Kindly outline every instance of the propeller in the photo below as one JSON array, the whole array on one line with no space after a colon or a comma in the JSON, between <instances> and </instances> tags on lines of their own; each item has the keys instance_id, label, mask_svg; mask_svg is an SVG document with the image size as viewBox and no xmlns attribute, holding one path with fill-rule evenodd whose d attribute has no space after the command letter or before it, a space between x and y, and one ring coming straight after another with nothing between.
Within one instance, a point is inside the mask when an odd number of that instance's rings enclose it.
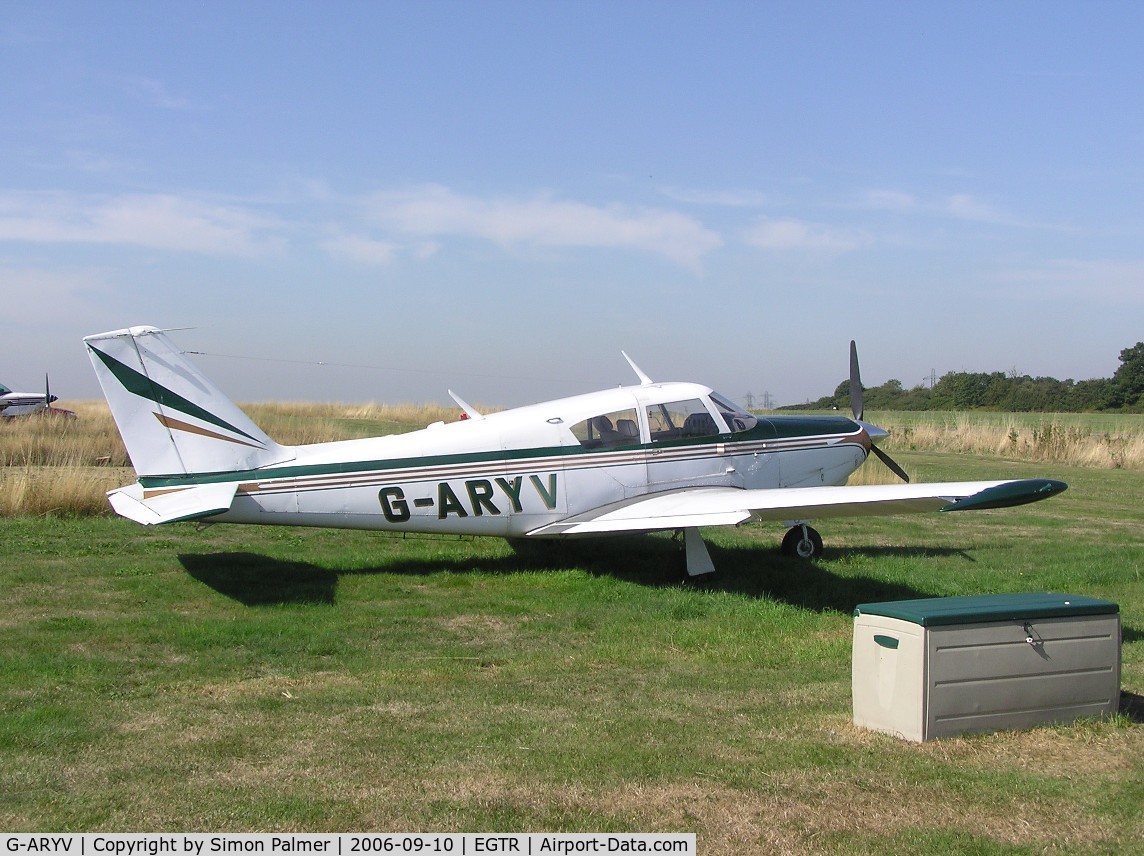
<instances>
[{"instance_id":1,"label":"propeller","mask_svg":"<svg viewBox=\"0 0 1144 856\"><path fill-rule=\"evenodd\" d=\"M50 390L49 377L47 373L45 373L45 407L49 407L51 403L58 399L50 394Z\"/></svg>"},{"instance_id":2,"label":"propeller","mask_svg":"<svg viewBox=\"0 0 1144 856\"><path fill-rule=\"evenodd\" d=\"M856 421L861 421L864 415L863 396L863 388L861 383L859 365L855 339L850 341L850 360L849 383L850 404L853 416Z\"/></svg>"},{"instance_id":3,"label":"propeller","mask_svg":"<svg viewBox=\"0 0 1144 856\"><path fill-rule=\"evenodd\" d=\"M906 483L910 483L910 478L906 471L887 454L876 445L877 441L889 436L886 430L863 421L864 412L863 393L856 345L855 341L851 339L850 348L850 368L849 383L850 401L853 418L866 429L871 438L871 450L882 462L889 469Z\"/></svg>"}]
</instances>

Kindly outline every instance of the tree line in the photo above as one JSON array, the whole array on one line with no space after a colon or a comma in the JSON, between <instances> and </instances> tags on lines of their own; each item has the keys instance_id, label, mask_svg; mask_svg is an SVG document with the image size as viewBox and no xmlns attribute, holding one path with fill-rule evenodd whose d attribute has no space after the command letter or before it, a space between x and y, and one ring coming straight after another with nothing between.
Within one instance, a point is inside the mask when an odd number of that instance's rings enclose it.
<instances>
[{"instance_id":1,"label":"tree line","mask_svg":"<svg viewBox=\"0 0 1144 856\"><path fill-rule=\"evenodd\" d=\"M1105 411L1144 412L1144 341L1120 352L1120 365L1112 378L1077 381L999 372L951 372L944 375L931 387L920 385L907 390L898 379L892 379L878 387L864 388L863 398L866 410L968 410L975 409L1014 412L1082 412ZM850 409L849 379L840 383L833 394L814 401L780 409Z\"/></svg>"}]
</instances>

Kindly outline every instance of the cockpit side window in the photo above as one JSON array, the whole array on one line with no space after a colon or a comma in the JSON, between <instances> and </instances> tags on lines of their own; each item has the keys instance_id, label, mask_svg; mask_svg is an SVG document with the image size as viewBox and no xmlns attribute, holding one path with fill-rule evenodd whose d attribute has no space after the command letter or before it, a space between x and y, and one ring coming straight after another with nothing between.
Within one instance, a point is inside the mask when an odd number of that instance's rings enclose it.
<instances>
[{"instance_id":1,"label":"cockpit side window","mask_svg":"<svg viewBox=\"0 0 1144 856\"><path fill-rule=\"evenodd\" d=\"M648 405L646 409L651 439L653 442L684 438L714 436L720 433L720 428L700 399L693 399L663 404Z\"/></svg>"},{"instance_id":2,"label":"cockpit side window","mask_svg":"<svg viewBox=\"0 0 1144 856\"><path fill-rule=\"evenodd\" d=\"M607 448L640 444L640 438L636 412L634 407L592 417L577 423L571 427L572 433L585 448Z\"/></svg>"},{"instance_id":3,"label":"cockpit side window","mask_svg":"<svg viewBox=\"0 0 1144 856\"><path fill-rule=\"evenodd\" d=\"M733 433L738 433L748 431L755 427L758 421L756 417L718 393L713 393L711 399Z\"/></svg>"}]
</instances>

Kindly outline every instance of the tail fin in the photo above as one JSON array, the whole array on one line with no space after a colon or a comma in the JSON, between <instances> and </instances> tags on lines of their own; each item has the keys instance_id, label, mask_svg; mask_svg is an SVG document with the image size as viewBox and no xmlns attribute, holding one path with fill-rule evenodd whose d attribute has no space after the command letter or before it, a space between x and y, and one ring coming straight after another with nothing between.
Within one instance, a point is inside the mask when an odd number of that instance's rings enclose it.
<instances>
[{"instance_id":1,"label":"tail fin","mask_svg":"<svg viewBox=\"0 0 1144 856\"><path fill-rule=\"evenodd\" d=\"M135 327L84 337L90 358L136 472L140 477L217 473L251 469L292 459L292 451L272 441L177 349L162 331L152 327Z\"/></svg>"}]
</instances>

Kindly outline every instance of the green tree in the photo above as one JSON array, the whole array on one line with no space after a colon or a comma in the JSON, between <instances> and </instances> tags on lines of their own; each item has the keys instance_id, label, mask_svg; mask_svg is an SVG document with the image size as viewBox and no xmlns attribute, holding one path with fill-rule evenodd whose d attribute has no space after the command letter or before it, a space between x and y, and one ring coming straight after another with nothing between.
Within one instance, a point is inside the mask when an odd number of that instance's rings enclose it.
<instances>
[{"instance_id":1,"label":"green tree","mask_svg":"<svg viewBox=\"0 0 1144 856\"><path fill-rule=\"evenodd\" d=\"M1000 411L1045 411L1078 412L1108 409L1144 410L1144 342L1138 342L1135 346L1122 350L1119 357L1121 365L1113 377L1079 381L1018 375L1016 371L987 373L951 372L943 375L931 389L919 386L907 391L896 378L877 387L863 388L866 409L893 410L953 410L986 409ZM843 380L836 388L833 395L788 408L850 411L849 380Z\"/></svg>"},{"instance_id":2,"label":"green tree","mask_svg":"<svg viewBox=\"0 0 1144 856\"><path fill-rule=\"evenodd\" d=\"M991 373L950 372L943 376L934 387L932 399L935 406L942 409L966 410L984 406L992 384L1005 382L1005 375L1001 372Z\"/></svg>"},{"instance_id":3,"label":"green tree","mask_svg":"<svg viewBox=\"0 0 1144 856\"><path fill-rule=\"evenodd\" d=\"M1122 350L1119 356L1121 365L1113 375L1111 405L1115 407L1137 409L1144 408L1144 342L1139 342L1132 347Z\"/></svg>"}]
</instances>

